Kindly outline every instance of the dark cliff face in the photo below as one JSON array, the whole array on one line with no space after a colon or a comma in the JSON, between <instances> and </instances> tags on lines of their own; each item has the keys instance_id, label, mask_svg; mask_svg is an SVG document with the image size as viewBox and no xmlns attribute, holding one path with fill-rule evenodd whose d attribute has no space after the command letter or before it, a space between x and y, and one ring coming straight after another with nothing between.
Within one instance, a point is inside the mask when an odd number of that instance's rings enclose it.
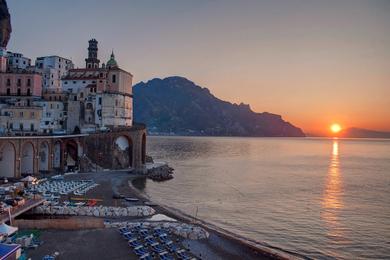
<instances>
[{"instance_id":1,"label":"dark cliff face","mask_svg":"<svg viewBox=\"0 0 390 260\"><path fill-rule=\"evenodd\" d=\"M266 112L262 113L256 113L251 110L249 105L241 104L233 104L219 99L212 95L208 89L197 86L193 82L181 77L170 77L163 79L155 79L151 80L146 83L141 82L133 87L134 101L134 118L136 122L143 122L147 124L149 130L156 132L160 132L190 135L209 135L232 136L275 136L286 137L288 136L299 137L305 136L302 130L283 120L280 115L271 114Z\"/></svg>"},{"instance_id":2,"label":"dark cliff face","mask_svg":"<svg viewBox=\"0 0 390 260\"><path fill-rule=\"evenodd\" d=\"M6 48L7 45L9 41L12 30L11 23L11 18L8 9L7 5L6 0L0 0L0 47Z\"/></svg>"}]
</instances>

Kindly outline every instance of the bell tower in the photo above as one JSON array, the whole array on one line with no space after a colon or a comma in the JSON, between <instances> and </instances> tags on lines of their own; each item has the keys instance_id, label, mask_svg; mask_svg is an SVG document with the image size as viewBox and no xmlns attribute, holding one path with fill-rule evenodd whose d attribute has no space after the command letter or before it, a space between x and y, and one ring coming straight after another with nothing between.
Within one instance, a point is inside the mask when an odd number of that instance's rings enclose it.
<instances>
[{"instance_id":1,"label":"bell tower","mask_svg":"<svg viewBox=\"0 0 390 260\"><path fill-rule=\"evenodd\" d=\"M98 57L98 42L96 39L93 39L89 40L88 54L88 58L85 59L86 63L86 68L99 68L99 66L100 60L96 57Z\"/></svg>"}]
</instances>

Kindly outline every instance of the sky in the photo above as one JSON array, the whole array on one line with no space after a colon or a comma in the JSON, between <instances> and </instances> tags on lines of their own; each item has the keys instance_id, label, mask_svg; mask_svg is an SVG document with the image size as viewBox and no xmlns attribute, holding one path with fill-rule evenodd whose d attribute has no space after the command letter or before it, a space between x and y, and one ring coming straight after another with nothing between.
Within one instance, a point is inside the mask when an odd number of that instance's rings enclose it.
<instances>
[{"instance_id":1,"label":"sky","mask_svg":"<svg viewBox=\"0 0 390 260\"><path fill-rule=\"evenodd\" d=\"M337 122L343 127L357 127L390 131L390 0L278 0L258 1L242 0L238 1L224 0L144 0L140 1L124 0L66 0L8 0L13 30L8 50L20 52L34 60L37 56L56 55L71 58L78 67L82 67L87 53L87 40L95 37L99 42L99 57L102 62L107 61L112 49L115 53L119 66L133 74L135 82L171 76L183 76L203 87L207 87L218 98L235 103L247 103L256 112L269 112L282 115L284 119L310 133L326 132L331 123Z\"/></svg>"}]
</instances>

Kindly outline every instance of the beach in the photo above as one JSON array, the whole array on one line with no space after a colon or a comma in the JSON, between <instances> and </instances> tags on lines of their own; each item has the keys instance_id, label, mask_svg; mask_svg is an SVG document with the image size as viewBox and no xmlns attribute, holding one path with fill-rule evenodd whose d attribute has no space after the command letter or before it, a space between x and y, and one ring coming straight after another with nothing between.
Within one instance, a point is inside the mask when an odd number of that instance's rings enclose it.
<instances>
[{"instance_id":1,"label":"beach","mask_svg":"<svg viewBox=\"0 0 390 260\"><path fill-rule=\"evenodd\" d=\"M65 176L65 180L92 180L100 185L96 188L90 191L83 197L87 199L99 199L99 205L120 207L141 206L147 202L156 210L155 214L160 214L184 223L193 224L204 228L209 234L208 238L198 240L176 237L185 248L195 257L203 259L283 259L270 250L262 250L247 243L232 234L225 233L199 220L194 220L174 209L155 204L133 187L131 182L141 176L130 174L126 171L106 171L93 173L82 173ZM40 238L44 243L36 249L28 251L27 255L35 259L41 258L46 255L58 252L61 259L138 259L125 240L121 236L116 228L105 228L103 222L148 222L148 218L136 217L122 217L100 218L73 216L58 216L54 217L41 215L27 215L16 220L22 230L40 228ZM129 202L123 199L114 199L112 194L120 194L126 197L139 198L138 202Z\"/></svg>"}]
</instances>

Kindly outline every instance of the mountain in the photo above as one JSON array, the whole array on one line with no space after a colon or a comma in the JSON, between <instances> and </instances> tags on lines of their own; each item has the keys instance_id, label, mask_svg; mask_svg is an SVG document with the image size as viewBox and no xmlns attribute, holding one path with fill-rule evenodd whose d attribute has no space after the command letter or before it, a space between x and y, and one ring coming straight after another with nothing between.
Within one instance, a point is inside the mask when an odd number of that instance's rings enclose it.
<instances>
[{"instance_id":1,"label":"mountain","mask_svg":"<svg viewBox=\"0 0 390 260\"><path fill-rule=\"evenodd\" d=\"M233 104L229 102L220 100L210 93L208 89L196 85L187 79L182 77L170 77L163 79L153 79L145 83L143 82L137 84L133 86L134 104L134 120L137 122L142 122L146 123L150 132L157 134L198 135L225 136L253 136L286 137L304 137L305 135L302 130L283 120L280 115L272 114L267 112L261 113L253 112L249 106L245 104Z\"/></svg>"},{"instance_id":2,"label":"mountain","mask_svg":"<svg viewBox=\"0 0 390 260\"><path fill-rule=\"evenodd\" d=\"M350 138L390 138L390 132L383 132L365 129L357 128L347 128L343 130L339 133L340 138L341 137Z\"/></svg>"}]
</instances>

